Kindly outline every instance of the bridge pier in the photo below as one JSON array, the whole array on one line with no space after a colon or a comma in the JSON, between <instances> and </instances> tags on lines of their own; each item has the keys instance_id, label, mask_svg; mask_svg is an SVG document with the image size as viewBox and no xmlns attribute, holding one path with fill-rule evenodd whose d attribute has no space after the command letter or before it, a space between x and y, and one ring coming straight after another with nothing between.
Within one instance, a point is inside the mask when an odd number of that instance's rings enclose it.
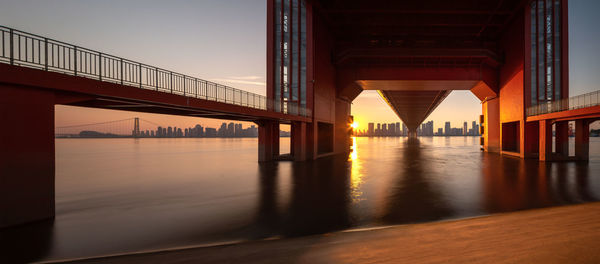
<instances>
[{"instance_id":1,"label":"bridge pier","mask_svg":"<svg viewBox=\"0 0 600 264\"><path fill-rule=\"evenodd\" d=\"M280 127L278 121L266 120L261 121L257 122L258 126L258 158L259 162L265 162L272 161L279 156L279 139Z\"/></svg>"},{"instance_id":2,"label":"bridge pier","mask_svg":"<svg viewBox=\"0 0 600 264\"><path fill-rule=\"evenodd\" d=\"M417 131L415 130L409 130L408 133L408 137L411 138L417 138L418 134L417 136Z\"/></svg>"},{"instance_id":3,"label":"bridge pier","mask_svg":"<svg viewBox=\"0 0 600 264\"><path fill-rule=\"evenodd\" d=\"M559 122L555 122L555 133L554 137L555 143L555 154L559 157L561 157L568 158L569 154L569 144L568 125L568 121L561 121Z\"/></svg>"},{"instance_id":4,"label":"bridge pier","mask_svg":"<svg viewBox=\"0 0 600 264\"><path fill-rule=\"evenodd\" d=\"M300 122L294 121L296 122L292 122L291 129L291 153L293 157L294 161L305 161L308 157L309 152L308 145L309 147L308 140L308 125L304 122Z\"/></svg>"},{"instance_id":5,"label":"bridge pier","mask_svg":"<svg viewBox=\"0 0 600 264\"><path fill-rule=\"evenodd\" d=\"M575 156L577 160L589 160L589 127L590 121L585 119L575 120Z\"/></svg>"},{"instance_id":6,"label":"bridge pier","mask_svg":"<svg viewBox=\"0 0 600 264\"><path fill-rule=\"evenodd\" d=\"M550 161L552 158L552 124L550 120L540 120L539 123L539 161Z\"/></svg>"},{"instance_id":7,"label":"bridge pier","mask_svg":"<svg viewBox=\"0 0 600 264\"><path fill-rule=\"evenodd\" d=\"M3 125L0 131L0 228L54 217L55 187L55 152L54 129L54 94L50 92L23 87L0 84L0 115Z\"/></svg>"}]
</instances>

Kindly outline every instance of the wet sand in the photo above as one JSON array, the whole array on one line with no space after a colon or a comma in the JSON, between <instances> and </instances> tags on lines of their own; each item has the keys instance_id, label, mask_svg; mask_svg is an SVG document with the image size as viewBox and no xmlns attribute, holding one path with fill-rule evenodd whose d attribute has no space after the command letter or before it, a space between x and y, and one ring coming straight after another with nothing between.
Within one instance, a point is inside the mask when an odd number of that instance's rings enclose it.
<instances>
[{"instance_id":1,"label":"wet sand","mask_svg":"<svg viewBox=\"0 0 600 264\"><path fill-rule=\"evenodd\" d=\"M194 248L99 258L76 261L86 263L462 263L467 262L490 263L600 263L600 202L574 205L505 213L467 219L398 226L365 230L346 231L313 236L250 242L212 247Z\"/></svg>"}]
</instances>

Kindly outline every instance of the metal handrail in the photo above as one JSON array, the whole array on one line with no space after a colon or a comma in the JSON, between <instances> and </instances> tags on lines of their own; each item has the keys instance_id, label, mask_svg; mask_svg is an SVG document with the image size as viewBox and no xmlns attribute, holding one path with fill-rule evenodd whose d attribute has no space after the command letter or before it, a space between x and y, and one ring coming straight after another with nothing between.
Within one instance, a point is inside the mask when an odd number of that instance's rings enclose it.
<instances>
[{"instance_id":1,"label":"metal handrail","mask_svg":"<svg viewBox=\"0 0 600 264\"><path fill-rule=\"evenodd\" d=\"M220 102L258 109L274 111L274 101L267 99L267 97L213 82L182 74L85 48L7 27L0 25L0 62L20 66L33 68L88 78L108 82L185 96ZM278 109L288 109L282 113L305 116L311 116L311 111L290 102L283 102L289 105Z\"/></svg>"},{"instance_id":2,"label":"metal handrail","mask_svg":"<svg viewBox=\"0 0 600 264\"><path fill-rule=\"evenodd\" d=\"M526 112L527 116L533 116L550 113L577 109L594 106L600 105L600 90L597 91L559 100L552 101L534 106L528 107Z\"/></svg>"}]
</instances>

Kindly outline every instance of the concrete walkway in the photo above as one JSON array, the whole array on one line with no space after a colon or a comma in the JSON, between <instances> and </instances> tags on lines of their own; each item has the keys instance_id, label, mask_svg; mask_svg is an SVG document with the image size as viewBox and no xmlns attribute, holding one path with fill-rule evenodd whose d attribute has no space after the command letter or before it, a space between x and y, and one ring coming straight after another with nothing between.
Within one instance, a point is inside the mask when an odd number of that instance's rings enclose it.
<instances>
[{"instance_id":1,"label":"concrete walkway","mask_svg":"<svg viewBox=\"0 0 600 264\"><path fill-rule=\"evenodd\" d=\"M160 252L85 260L84 263L463 263L467 262L488 263L600 263L600 202L585 204L515 212L461 220L398 226L366 231L343 232L314 236L266 241L258 241L231 245Z\"/></svg>"}]
</instances>

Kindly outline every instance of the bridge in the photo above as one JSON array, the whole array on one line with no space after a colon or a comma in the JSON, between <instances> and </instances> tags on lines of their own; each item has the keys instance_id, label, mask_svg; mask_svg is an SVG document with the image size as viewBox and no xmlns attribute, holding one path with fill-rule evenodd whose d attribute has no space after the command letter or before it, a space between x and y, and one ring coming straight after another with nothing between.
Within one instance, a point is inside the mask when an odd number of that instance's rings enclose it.
<instances>
[{"instance_id":1,"label":"bridge","mask_svg":"<svg viewBox=\"0 0 600 264\"><path fill-rule=\"evenodd\" d=\"M0 170L2 177L0 188L0 227L53 217L54 210L54 104L249 121L258 124L258 160L267 162L279 157L279 125L291 124L291 157L298 162L349 152L351 102L364 90L378 90L415 137L417 126L427 118L452 90L470 90L481 102L482 147L485 151L544 161L559 160L588 160L588 125L599 118L598 93L569 98L568 15L568 0L461 0L453 1L431 0L414 1L306 0L267 0L267 82L266 97L204 80L7 27L0 27L0 116L6 129L0 130ZM568 145L568 121L576 121L576 155L570 158L565 150ZM13 127L23 133L12 133Z\"/></svg>"}]
</instances>

